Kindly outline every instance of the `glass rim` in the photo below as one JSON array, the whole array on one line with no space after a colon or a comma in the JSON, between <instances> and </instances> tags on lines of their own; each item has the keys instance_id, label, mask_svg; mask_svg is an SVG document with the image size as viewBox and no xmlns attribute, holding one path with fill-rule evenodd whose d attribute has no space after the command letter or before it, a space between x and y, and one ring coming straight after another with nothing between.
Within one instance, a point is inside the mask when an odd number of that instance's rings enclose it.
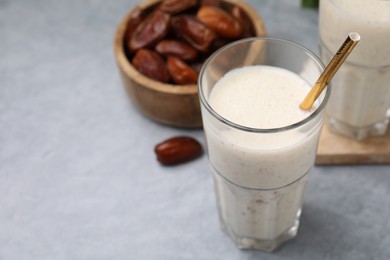
<instances>
[{"instance_id":1,"label":"glass rim","mask_svg":"<svg viewBox=\"0 0 390 260\"><path fill-rule=\"evenodd\" d=\"M225 118L220 115L211 107L206 99L202 86L205 71L208 66L216 56L217 56L222 52L231 47L236 45L248 42L260 41L271 42L277 42L287 44L296 47L304 52L323 70L325 69L325 66L318 56L313 52L307 48L301 45L291 41L279 38L269 37L251 37L235 41L224 46L216 51L207 59L202 67L199 75L198 88L199 96L200 100L203 105L212 116L217 119L221 122L236 129L248 132L259 133L270 133L281 132L297 128L307 123L317 116L325 107L329 98L331 88L329 83L326 88L325 96L321 103L310 115L299 121L289 125L280 127L272 128L260 128L244 126L233 122Z\"/></svg>"}]
</instances>

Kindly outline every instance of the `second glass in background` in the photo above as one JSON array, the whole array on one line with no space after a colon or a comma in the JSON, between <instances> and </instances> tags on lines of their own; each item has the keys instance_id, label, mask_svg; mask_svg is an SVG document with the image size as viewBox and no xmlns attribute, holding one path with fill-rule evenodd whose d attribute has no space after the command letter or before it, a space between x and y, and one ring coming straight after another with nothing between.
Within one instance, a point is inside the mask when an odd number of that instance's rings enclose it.
<instances>
[{"instance_id":1,"label":"second glass in background","mask_svg":"<svg viewBox=\"0 0 390 260\"><path fill-rule=\"evenodd\" d=\"M331 131L342 134L356 140L362 140L370 136L380 136L386 134L388 127L390 115L390 1L368 0L320 0L319 27L321 46L321 57L325 64L329 62L348 33L355 31L361 35L360 42L334 77L332 81L332 92L328 107L329 125Z\"/></svg>"}]
</instances>

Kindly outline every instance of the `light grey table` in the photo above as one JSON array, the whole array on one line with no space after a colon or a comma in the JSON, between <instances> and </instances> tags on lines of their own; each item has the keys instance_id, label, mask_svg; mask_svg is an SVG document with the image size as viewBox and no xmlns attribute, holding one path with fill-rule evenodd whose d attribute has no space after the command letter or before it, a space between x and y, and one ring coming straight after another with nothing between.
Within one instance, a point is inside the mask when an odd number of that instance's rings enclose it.
<instances>
[{"instance_id":1,"label":"light grey table","mask_svg":"<svg viewBox=\"0 0 390 260\"><path fill-rule=\"evenodd\" d=\"M156 162L153 150L155 144L169 137L181 134L193 136L204 145L203 131L177 129L157 124L143 117L127 99L118 74L112 50L113 34L118 23L137 2L130 0L72 0L66 1L44 0L0 0L0 260L71 259L326 259L390 259L390 166L382 165L315 167L306 192L299 236L272 254L238 250L219 229L211 177L206 156L190 163L174 167L162 167ZM299 0L250 0L265 21L270 36L292 40L318 52L317 10L301 10Z\"/></svg>"}]
</instances>

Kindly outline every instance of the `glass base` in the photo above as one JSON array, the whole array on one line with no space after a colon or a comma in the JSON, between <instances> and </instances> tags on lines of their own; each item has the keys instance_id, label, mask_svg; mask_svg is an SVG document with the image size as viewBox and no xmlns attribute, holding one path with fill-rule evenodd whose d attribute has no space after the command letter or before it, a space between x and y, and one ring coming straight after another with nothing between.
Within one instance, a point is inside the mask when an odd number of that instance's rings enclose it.
<instances>
[{"instance_id":1,"label":"glass base","mask_svg":"<svg viewBox=\"0 0 390 260\"><path fill-rule=\"evenodd\" d=\"M280 235L273 239L261 239L237 236L234 232L227 227L221 219L220 223L222 231L226 233L235 243L238 248L243 249L253 249L271 253L277 249L280 245L296 236L298 231L300 220L299 222L301 212L301 209L297 212L297 216L295 220L293 225Z\"/></svg>"},{"instance_id":2,"label":"glass base","mask_svg":"<svg viewBox=\"0 0 390 260\"><path fill-rule=\"evenodd\" d=\"M329 121L329 128L331 132L341 134L358 141L360 141L367 138L371 136L384 136L387 132L388 125L389 123L389 119L367 126L363 127L358 127L347 124L337 120L338 119L330 118Z\"/></svg>"}]
</instances>

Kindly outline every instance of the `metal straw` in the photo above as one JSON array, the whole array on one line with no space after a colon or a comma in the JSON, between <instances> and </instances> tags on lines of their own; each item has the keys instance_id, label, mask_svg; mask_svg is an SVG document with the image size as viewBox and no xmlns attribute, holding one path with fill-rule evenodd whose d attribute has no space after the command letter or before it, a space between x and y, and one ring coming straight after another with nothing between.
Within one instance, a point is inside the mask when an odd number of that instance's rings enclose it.
<instances>
[{"instance_id":1,"label":"metal straw","mask_svg":"<svg viewBox=\"0 0 390 260\"><path fill-rule=\"evenodd\" d=\"M360 35L355 32L351 32L346 39L332 59L308 94L300 105L300 108L304 110L308 110L311 108L315 101L328 84L343 63L356 45L360 39Z\"/></svg>"}]
</instances>

